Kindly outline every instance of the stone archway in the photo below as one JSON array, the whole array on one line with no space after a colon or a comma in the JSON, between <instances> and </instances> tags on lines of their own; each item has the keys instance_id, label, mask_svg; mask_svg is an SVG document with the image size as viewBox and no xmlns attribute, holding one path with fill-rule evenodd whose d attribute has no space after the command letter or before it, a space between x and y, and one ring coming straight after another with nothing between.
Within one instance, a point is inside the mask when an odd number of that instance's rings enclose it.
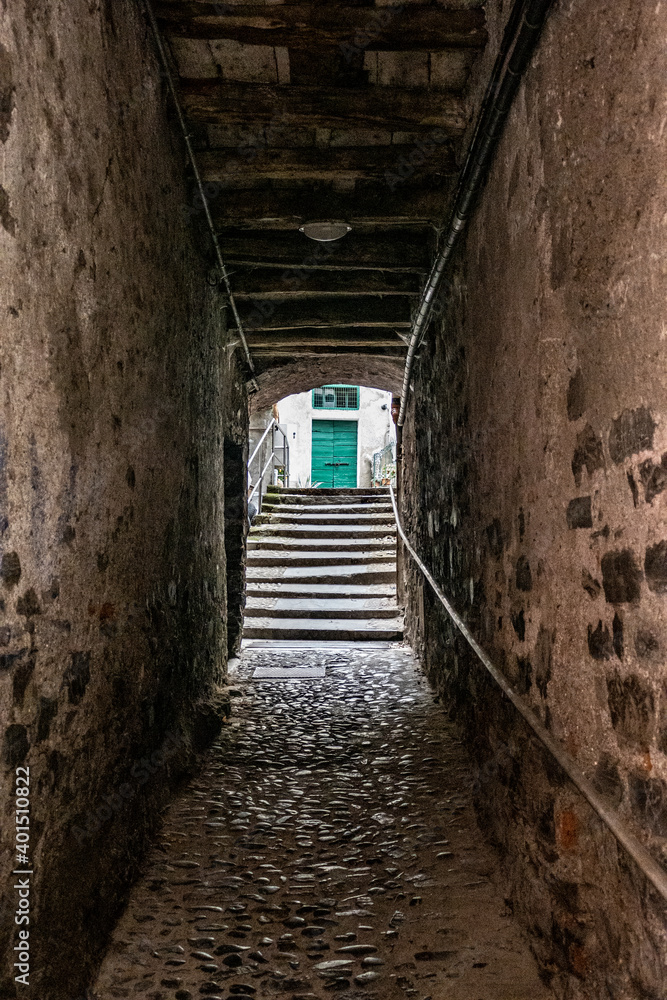
<instances>
[{"instance_id":1,"label":"stone archway","mask_svg":"<svg viewBox=\"0 0 667 1000\"><path fill-rule=\"evenodd\" d=\"M250 398L251 412L256 412L270 407L279 399L287 395L303 392L324 384L337 382L367 385L400 394L404 366L402 358L361 354L313 356L297 359L291 359L266 369L257 376L259 391Z\"/></svg>"}]
</instances>

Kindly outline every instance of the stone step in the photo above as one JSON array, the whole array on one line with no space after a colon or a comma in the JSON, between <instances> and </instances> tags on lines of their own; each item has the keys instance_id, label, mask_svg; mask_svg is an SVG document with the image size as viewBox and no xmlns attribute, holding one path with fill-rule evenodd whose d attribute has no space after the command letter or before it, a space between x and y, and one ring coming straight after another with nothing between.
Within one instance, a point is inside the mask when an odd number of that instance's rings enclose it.
<instances>
[{"instance_id":1,"label":"stone step","mask_svg":"<svg viewBox=\"0 0 667 1000\"><path fill-rule=\"evenodd\" d=\"M265 597L260 598L254 597L247 600L245 614L249 618L263 617L280 618L303 618L368 619L389 618L394 619L398 616L395 598L319 598L305 597L301 598Z\"/></svg>"},{"instance_id":2,"label":"stone step","mask_svg":"<svg viewBox=\"0 0 667 1000\"><path fill-rule=\"evenodd\" d=\"M265 597L309 599L325 597L352 598L357 597L390 598L395 604L396 592L395 582L372 584L328 583L306 583L273 581L267 582L248 581L246 592L248 597Z\"/></svg>"},{"instance_id":3,"label":"stone step","mask_svg":"<svg viewBox=\"0 0 667 1000\"><path fill-rule=\"evenodd\" d=\"M323 552L337 551L345 549L351 552L395 550L396 546L396 540L395 536L385 534L381 537L354 539L346 538L324 538L316 540L317 549ZM251 533L248 537L248 552L268 549L289 550L300 551L313 548L314 542L310 537L304 538L288 538L272 535L258 535Z\"/></svg>"},{"instance_id":4,"label":"stone step","mask_svg":"<svg viewBox=\"0 0 667 1000\"><path fill-rule=\"evenodd\" d=\"M388 487L381 487L369 488L365 487L349 488L289 487L271 486L267 490L267 495L271 494L285 496L340 496L349 495L350 497L365 496L390 496Z\"/></svg>"},{"instance_id":5,"label":"stone step","mask_svg":"<svg viewBox=\"0 0 667 1000\"><path fill-rule=\"evenodd\" d=\"M270 514L270 524L317 525L374 525L395 524L393 514L332 514L306 513L294 514L287 513L283 514Z\"/></svg>"},{"instance_id":6,"label":"stone step","mask_svg":"<svg viewBox=\"0 0 667 1000\"><path fill-rule=\"evenodd\" d=\"M356 524L322 525L302 524L298 526L291 524L273 524L253 527L250 537L259 539L270 535L288 538L290 537L306 539L328 539L335 535L339 535L345 538L383 538L391 535L395 536L397 532L388 525L366 525L360 526Z\"/></svg>"},{"instance_id":7,"label":"stone step","mask_svg":"<svg viewBox=\"0 0 667 1000\"><path fill-rule=\"evenodd\" d=\"M272 505L293 506L306 506L310 507L329 506L333 507L350 505L361 506L381 504L392 504L389 496L364 493L351 495L347 494L336 495L324 494L318 490L316 495L296 495L276 494L271 492L265 493L264 502Z\"/></svg>"},{"instance_id":8,"label":"stone step","mask_svg":"<svg viewBox=\"0 0 667 1000\"><path fill-rule=\"evenodd\" d=\"M377 514L393 514L392 504L376 503L365 505L347 503L335 505L326 504L308 505L287 505L283 503L276 503L264 502L262 506L262 512L274 514L283 514L293 518L304 513L321 515L336 514L359 514L364 515Z\"/></svg>"},{"instance_id":9,"label":"stone step","mask_svg":"<svg viewBox=\"0 0 667 1000\"><path fill-rule=\"evenodd\" d=\"M281 581L304 583L325 583L338 584L343 583L358 584L395 583L396 575L395 563L388 566L381 563L374 563L360 566L347 564L332 566L329 565L308 567L290 566L247 566L247 579L249 583Z\"/></svg>"},{"instance_id":10,"label":"stone step","mask_svg":"<svg viewBox=\"0 0 667 1000\"><path fill-rule=\"evenodd\" d=\"M396 527L387 489L370 490L273 488L266 495L262 511L248 537L247 598L244 622L244 641L322 642L401 641L404 627L396 601Z\"/></svg>"},{"instance_id":11,"label":"stone step","mask_svg":"<svg viewBox=\"0 0 667 1000\"><path fill-rule=\"evenodd\" d=\"M311 566L348 564L349 565L360 565L376 563L384 565L393 564L395 569L396 557L395 548L391 547L386 550L371 552L352 552L346 549L334 552L321 552L316 550L296 551L287 550L283 551L267 549L259 551L254 550L248 551L247 566Z\"/></svg>"},{"instance_id":12,"label":"stone step","mask_svg":"<svg viewBox=\"0 0 667 1000\"><path fill-rule=\"evenodd\" d=\"M308 650L316 649L320 651L358 650L358 644L353 640L301 640L279 639L268 640L262 639L243 639L242 644L242 649L255 649ZM371 640L364 640L364 651L371 649L384 650L392 649L394 645L393 641Z\"/></svg>"},{"instance_id":13,"label":"stone step","mask_svg":"<svg viewBox=\"0 0 667 1000\"><path fill-rule=\"evenodd\" d=\"M352 624L350 619L322 619L296 618L290 619L268 618L247 618L244 627L244 639L288 639L299 640L310 639L360 641L369 640L385 640L400 641L403 637L403 624L401 618L387 619L372 619Z\"/></svg>"}]
</instances>

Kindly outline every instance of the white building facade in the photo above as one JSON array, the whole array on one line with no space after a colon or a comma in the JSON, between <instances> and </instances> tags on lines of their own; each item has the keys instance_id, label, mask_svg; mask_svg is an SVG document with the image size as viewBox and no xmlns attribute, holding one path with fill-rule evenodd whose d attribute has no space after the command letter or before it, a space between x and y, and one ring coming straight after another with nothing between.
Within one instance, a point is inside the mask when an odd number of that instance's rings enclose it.
<instances>
[{"instance_id":1,"label":"white building facade","mask_svg":"<svg viewBox=\"0 0 667 1000\"><path fill-rule=\"evenodd\" d=\"M395 453L395 429L391 414L392 396L390 392L362 386L329 385L283 398L277 405L280 425L285 430L289 443L289 486L314 486L371 487L373 478L373 454L383 451L389 462Z\"/></svg>"}]
</instances>

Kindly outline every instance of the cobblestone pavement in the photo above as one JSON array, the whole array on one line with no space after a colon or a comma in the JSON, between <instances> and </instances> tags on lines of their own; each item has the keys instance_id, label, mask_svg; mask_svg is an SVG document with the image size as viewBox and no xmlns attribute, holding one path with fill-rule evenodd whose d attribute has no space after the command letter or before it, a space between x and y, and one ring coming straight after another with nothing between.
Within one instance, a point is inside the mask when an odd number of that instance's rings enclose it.
<instances>
[{"instance_id":1,"label":"cobblestone pavement","mask_svg":"<svg viewBox=\"0 0 667 1000\"><path fill-rule=\"evenodd\" d=\"M143 879L134 888L128 908L117 928L93 994L100 1000L121 997L179 1000L247 997L304 1000L331 997L377 1000L410 997L420 1000L545 1000L551 995L540 982L527 946L509 915L494 873L499 862L478 831L471 805L472 772L457 735L405 647L374 649L363 644L331 650L247 649L233 680L237 685L232 720L206 758L202 772L172 804ZM272 682L251 680L255 666L326 666L323 679Z\"/></svg>"}]
</instances>

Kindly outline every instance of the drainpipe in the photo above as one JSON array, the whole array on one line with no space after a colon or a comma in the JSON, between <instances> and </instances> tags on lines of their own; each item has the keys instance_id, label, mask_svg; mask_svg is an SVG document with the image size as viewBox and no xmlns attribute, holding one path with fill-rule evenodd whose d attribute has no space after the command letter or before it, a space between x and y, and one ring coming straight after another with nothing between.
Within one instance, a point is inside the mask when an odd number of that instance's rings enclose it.
<instances>
[{"instance_id":1,"label":"drainpipe","mask_svg":"<svg viewBox=\"0 0 667 1000\"><path fill-rule=\"evenodd\" d=\"M509 18L501 46L487 90L457 190L444 241L430 272L413 325L405 367L398 427L402 427L405 421L410 383L415 353L426 330L445 270L474 209L476 200L485 180L515 94L538 40L552 0L529 0L516 35L516 28L526 0L516 0ZM509 62L500 81L500 75L512 38L517 35Z\"/></svg>"}]
</instances>

